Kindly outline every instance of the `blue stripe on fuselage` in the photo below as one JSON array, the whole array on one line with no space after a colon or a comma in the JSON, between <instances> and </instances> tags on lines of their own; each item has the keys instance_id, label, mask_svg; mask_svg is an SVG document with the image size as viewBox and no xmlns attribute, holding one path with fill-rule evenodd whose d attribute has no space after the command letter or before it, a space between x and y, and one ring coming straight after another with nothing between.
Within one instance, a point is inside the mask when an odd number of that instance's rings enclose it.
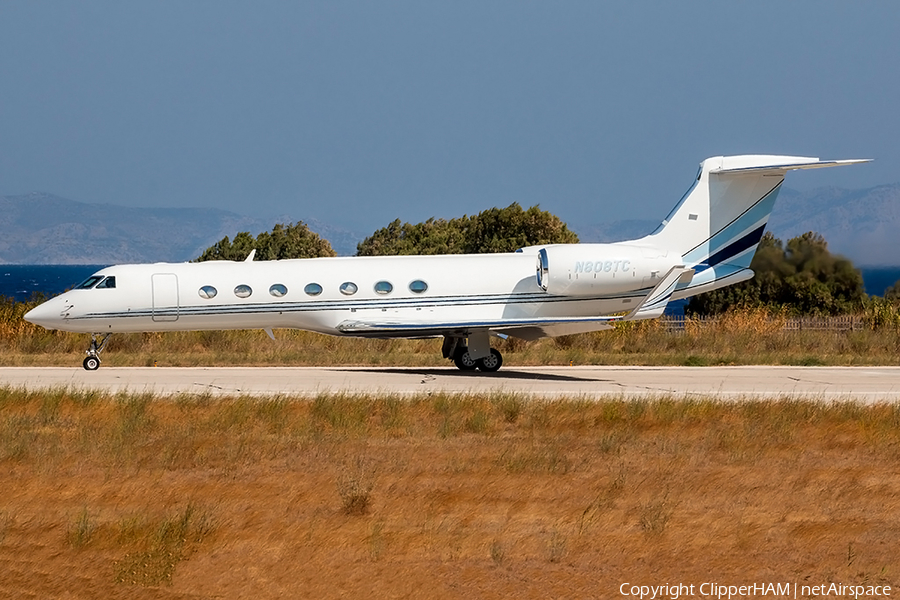
<instances>
[{"instance_id":1,"label":"blue stripe on fuselage","mask_svg":"<svg viewBox=\"0 0 900 600\"><path fill-rule=\"evenodd\" d=\"M722 249L709 257L706 262L708 266L714 266L720 263L725 262L730 258L737 255L755 245L759 243L765 231L766 225L764 224L743 237ZM749 265L740 265L742 266L750 266Z\"/></svg>"},{"instance_id":2,"label":"blue stripe on fuselage","mask_svg":"<svg viewBox=\"0 0 900 600\"><path fill-rule=\"evenodd\" d=\"M710 256L706 261L695 266L695 272L699 273L709 268L725 262L729 262L729 259L738 255L759 243L764 233L766 225L764 224L721 250ZM746 264L735 265L747 268L752 258L752 254Z\"/></svg>"},{"instance_id":3,"label":"blue stripe on fuselage","mask_svg":"<svg viewBox=\"0 0 900 600\"><path fill-rule=\"evenodd\" d=\"M756 231L756 228L745 235L740 235L750 226L761 221L764 226L774 206L781 183L779 183L756 203L726 226L683 256L686 265L708 263L712 257Z\"/></svg>"}]
</instances>

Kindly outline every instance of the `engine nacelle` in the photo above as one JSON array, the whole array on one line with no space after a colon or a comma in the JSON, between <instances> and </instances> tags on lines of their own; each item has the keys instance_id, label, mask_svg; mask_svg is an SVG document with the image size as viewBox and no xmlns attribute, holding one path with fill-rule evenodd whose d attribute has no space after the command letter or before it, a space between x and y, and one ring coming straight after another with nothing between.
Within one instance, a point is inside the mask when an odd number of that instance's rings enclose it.
<instances>
[{"instance_id":1,"label":"engine nacelle","mask_svg":"<svg viewBox=\"0 0 900 600\"><path fill-rule=\"evenodd\" d=\"M666 251L654 247L619 244L569 244L543 247L538 251L537 266L537 284L549 294L568 296L598 296L631 291L655 286L671 267L681 263L681 256L669 256Z\"/></svg>"}]
</instances>

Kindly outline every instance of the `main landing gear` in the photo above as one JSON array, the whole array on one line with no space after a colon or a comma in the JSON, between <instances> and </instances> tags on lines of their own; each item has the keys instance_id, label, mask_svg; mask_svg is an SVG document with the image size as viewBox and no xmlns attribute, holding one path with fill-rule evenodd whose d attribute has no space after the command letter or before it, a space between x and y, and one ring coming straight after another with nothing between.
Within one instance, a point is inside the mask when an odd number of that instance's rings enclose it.
<instances>
[{"instance_id":1,"label":"main landing gear","mask_svg":"<svg viewBox=\"0 0 900 600\"><path fill-rule=\"evenodd\" d=\"M483 372L496 372L502 365L502 355L498 350L491 348L489 355L480 359L475 359L471 358L468 348L466 346L462 346L457 349L456 354L453 359L456 366L461 370L467 371L477 369Z\"/></svg>"},{"instance_id":2,"label":"main landing gear","mask_svg":"<svg viewBox=\"0 0 900 600\"><path fill-rule=\"evenodd\" d=\"M478 370L482 372L495 372L499 370L502 365L503 361L501 353L497 350L493 348L489 348L489 353L479 358L475 358L476 353L470 350L465 338L445 336L442 351L444 357L452 360L459 370L466 371Z\"/></svg>"},{"instance_id":3,"label":"main landing gear","mask_svg":"<svg viewBox=\"0 0 900 600\"><path fill-rule=\"evenodd\" d=\"M86 351L87 357L84 359L83 364L84 370L93 371L99 368L101 363L99 355L104 349L111 335L110 332L106 334L91 334L91 343L90 348Z\"/></svg>"}]
</instances>

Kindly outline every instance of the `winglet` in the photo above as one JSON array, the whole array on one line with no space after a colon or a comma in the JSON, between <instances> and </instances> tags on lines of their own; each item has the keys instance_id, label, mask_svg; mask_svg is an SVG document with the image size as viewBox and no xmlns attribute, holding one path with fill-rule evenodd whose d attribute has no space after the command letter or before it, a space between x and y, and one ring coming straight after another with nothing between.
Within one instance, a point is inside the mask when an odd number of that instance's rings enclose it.
<instances>
[{"instance_id":1,"label":"winglet","mask_svg":"<svg viewBox=\"0 0 900 600\"><path fill-rule=\"evenodd\" d=\"M244 262L252 262L255 256L256 252L256 248L253 248L247 257Z\"/></svg>"},{"instance_id":2,"label":"winglet","mask_svg":"<svg viewBox=\"0 0 900 600\"><path fill-rule=\"evenodd\" d=\"M671 268L663 278L643 300L627 315L621 320L626 321L656 318L662 315L678 284L682 282L689 283L694 274L694 270L686 268L683 264Z\"/></svg>"}]
</instances>

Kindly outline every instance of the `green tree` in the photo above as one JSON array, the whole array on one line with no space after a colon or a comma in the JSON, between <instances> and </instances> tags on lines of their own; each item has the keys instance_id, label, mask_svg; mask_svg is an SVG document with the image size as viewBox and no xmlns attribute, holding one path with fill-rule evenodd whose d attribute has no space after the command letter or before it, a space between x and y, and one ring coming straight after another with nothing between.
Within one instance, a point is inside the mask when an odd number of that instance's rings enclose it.
<instances>
[{"instance_id":1,"label":"green tree","mask_svg":"<svg viewBox=\"0 0 900 600\"><path fill-rule=\"evenodd\" d=\"M453 254L462 253L464 245L462 219L445 220L432 218L422 223L415 224L403 223L398 219L392 222L386 227L378 230L357 245L357 256L405 255L424 254Z\"/></svg>"},{"instance_id":2,"label":"green tree","mask_svg":"<svg viewBox=\"0 0 900 600\"><path fill-rule=\"evenodd\" d=\"M784 308L795 314L839 314L861 310L866 297L861 274L848 259L830 253L823 237L819 233L809 232L789 240L786 245L769 233L765 234L750 265L756 276L750 280L693 297L686 308L686 313L702 315L718 314L736 307L759 307Z\"/></svg>"},{"instance_id":3,"label":"green tree","mask_svg":"<svg viewBox=\"0 0 900 600\"><path fill-rule=\"evenodd\" d=\"M886 289L884 293L884 299L895 303L900 302L900 279L891 286Z\"/></svg>"},{"instance_id":4,"label":"green tree","mask_svg":"<svg viewBox=\"0 0 900 600\"><path fill-rule=\"evenodd\" d=\"M310 258L336 255L329 242L310 230L303 222L285 225L276 223L271 232L262 232L254 239L249 232L238 233L232 242L227 236L204 251L195 261L224 260L243 261L250 253L252 249L257 249L255 260L273 260L293 258Z\"/></svg>"},{"instance_id":5,"label":"green tree","mask_svg":"<svg viewBox=\"0 0 900 600\"><path fill-rule=\"evenodd\" d=\"M401 223L399 219L380 229L357 245L357 256L396 255L466 254L512 252L524 246L558 243L577 243L578 239L558 217L535 206L524 211L517 202L505 208L491 208L473 216L465 216L449 220L431 218L419 224Z\"/></svg>"}]
</instances>

